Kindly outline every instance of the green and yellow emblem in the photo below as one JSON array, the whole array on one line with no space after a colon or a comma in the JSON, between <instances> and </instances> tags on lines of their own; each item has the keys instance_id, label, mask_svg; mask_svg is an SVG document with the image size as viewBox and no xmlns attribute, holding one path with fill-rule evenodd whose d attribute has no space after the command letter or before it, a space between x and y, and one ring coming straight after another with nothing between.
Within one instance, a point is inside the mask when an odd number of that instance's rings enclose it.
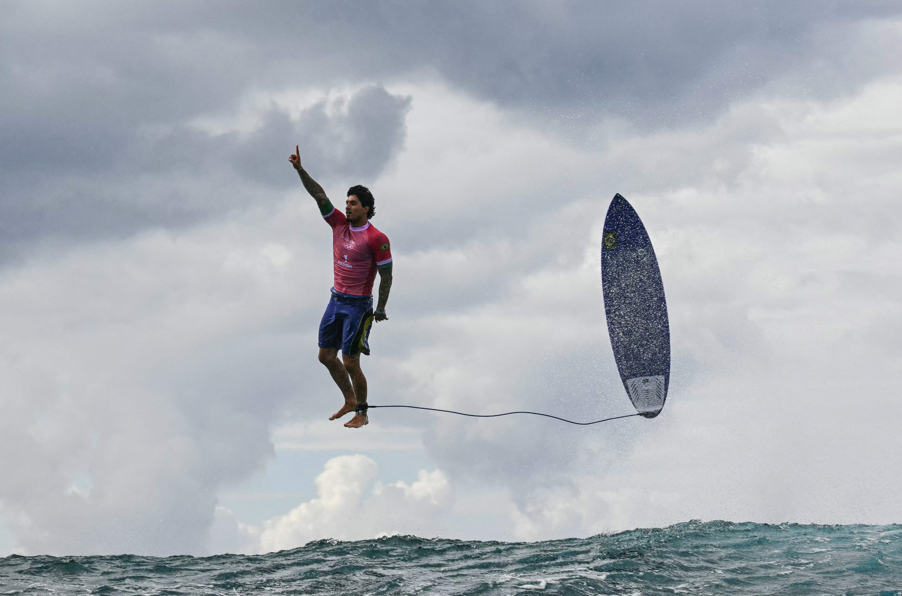
<instances>
[{"instance_id":1,"label":"green and yellow emblem","mask_svg":"<svg viewBox=\"0 0 902 596\"><path fill-rule=\"evenodd\" d=\"M380 246L380 250L384 251L389 249L389 244L387 243L385 243Z\"/></svg>"},{"instance_id":2,"label":"green and yellow emblem","mask_svg":"<svg viewBox=\"0 0 902 596\"><path fill-rule=\"evenodd\" d=\"M604 234L603 241L603 245L606 249L611 250L615 249L617 244L617 233L613 231L609 231Z\"/></svg>"}]
</instances>

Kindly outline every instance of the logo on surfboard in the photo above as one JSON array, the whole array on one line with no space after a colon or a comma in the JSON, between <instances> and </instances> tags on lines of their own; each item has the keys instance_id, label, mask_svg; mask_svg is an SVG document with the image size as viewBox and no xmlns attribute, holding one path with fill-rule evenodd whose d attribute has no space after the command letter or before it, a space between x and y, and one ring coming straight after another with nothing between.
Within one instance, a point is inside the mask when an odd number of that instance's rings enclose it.
<instances>
[{"instance_id":1,"label":"logo on surfboard","mask_svg":"<svg viewBox=\"0 0 902 596\"><path fill-rule=\"evenodd\" d=\"M609 231L604 234L603 243L606 249L612 250L616 248L617 242L617 234L613 231Z\"/></svg>"}]
</instances>

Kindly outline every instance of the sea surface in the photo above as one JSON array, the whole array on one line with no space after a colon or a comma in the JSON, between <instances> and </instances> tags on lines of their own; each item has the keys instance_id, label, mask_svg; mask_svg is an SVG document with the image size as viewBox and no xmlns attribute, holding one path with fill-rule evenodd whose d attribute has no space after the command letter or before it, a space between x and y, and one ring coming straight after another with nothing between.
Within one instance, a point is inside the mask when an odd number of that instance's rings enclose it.
<instances>
[{"instance_id":1,"label":"sea surface","mask_svg":"<svg viewBox=\"0 0 902 596\"><path fill-rule=\"evenodd\" d=\"M91 556L87 557L11 556L0 560L0 595L72 594L213 595L276 594L380 595L387 594L617 594L632 595L709 594L713 595L780 594L902 595L902 526L828 526L710 522L689 522L665 528L632 531L586 538L527 543L484 542L396 537L357 542L317 541L297 549L257 556L229 555L202 557Z\"/></svg>"}]
</instances>

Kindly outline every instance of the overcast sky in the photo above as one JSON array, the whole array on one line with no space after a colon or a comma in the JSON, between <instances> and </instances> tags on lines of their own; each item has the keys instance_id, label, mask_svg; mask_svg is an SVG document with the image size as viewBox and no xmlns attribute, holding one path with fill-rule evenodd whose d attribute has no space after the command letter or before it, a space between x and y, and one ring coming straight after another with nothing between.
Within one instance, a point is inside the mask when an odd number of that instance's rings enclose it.
<instances>
[{"instance_id":1,"label":"overcast sky","mask_svg":"<svg viewBox=\"0 0 902 596\"><path fill-rule=\"evenodd\" d=\"M470 539L539 540L701 520L817 523L902 523L902 406L898 388L902 379L902 167L902 6L897 2L547 2L54 2L2 0L0 26L0 555L261 552L291 548L319 538L360 539L395 533ZM316 333L331 287L331 232L286 159L297 143L305 167L338 204L351 184L366 183L377 197L374 224L392 239L395 278L386 322L375 326L364 362L373 404L403 403L484 413L532 409L583 421L631 413L608 343L600 285L599 247L605 211L614 193L624 194L645 221L661 267L670 312L673 361L670 395L662 415L582 428L532 416L479 420L420 412L376 409L361 432L326 421L342 398L317 358Z\"/></svg>"}]
</instances>

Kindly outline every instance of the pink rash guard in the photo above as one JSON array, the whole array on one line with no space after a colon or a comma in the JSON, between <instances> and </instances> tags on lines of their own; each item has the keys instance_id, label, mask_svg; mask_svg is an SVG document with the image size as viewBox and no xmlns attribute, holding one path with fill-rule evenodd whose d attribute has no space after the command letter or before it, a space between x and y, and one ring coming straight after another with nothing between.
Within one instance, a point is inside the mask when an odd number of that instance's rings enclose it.
<instances>
[{"instance_id":1,"label":"pink rash guard","mask_svg":"<svg viewBox=\"0 0 902 596\"><path fill-rule=\"evenodd\" d=\"M378 230L368 222L362 227L356 228L349 224L345 215L336 208L323 218L333 229L334 289L341 293L358 296L371 296L377 267L392 263L389 240L386 235Z\"/></svg>"}]
</instances>

